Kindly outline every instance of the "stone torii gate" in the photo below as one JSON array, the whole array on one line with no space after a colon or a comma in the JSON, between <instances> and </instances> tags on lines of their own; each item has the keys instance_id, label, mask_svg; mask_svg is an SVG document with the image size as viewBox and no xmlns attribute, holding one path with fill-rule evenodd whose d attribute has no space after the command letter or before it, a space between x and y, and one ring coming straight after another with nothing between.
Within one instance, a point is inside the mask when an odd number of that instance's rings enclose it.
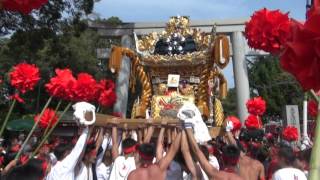
<instances>
[{"instance_id":1,"label":"stone torii gate","mask_svg":"<svg viewBox=\"0 0 320 180\"><path fill-rule=\"evenodd\" d=\"M243 123L248 114L245 104L250 97L248 76L247 71L246 56L261 55L261 52L254 51L250 50L243 35L246 19L240 19L236 20L222 20L192 21L191 19L190 26L192 28L198 28L204 32L210 33L215 25L217 34L221 34L228 35L229 39L230 39L231 55L233 63L234 81L237 97L237 108L238 116ZM101 23L89 22L89 27L96 29L101 38L105 37L121 37L121 46L131 48L135 47L133 39L134 32L138 36L146 35L152 32L162 32L166 26L166 22L147 22L127 23L123 23L120 25L114 26ZM114 112L120 112L125 118L127 108L129 84L130 64L128 58L124 57L122 64L122 69L120 70L116 88L118 99L114 107ZM108 58L111 49L98 49L98 58Z\"/></svg>"}]
</instances>

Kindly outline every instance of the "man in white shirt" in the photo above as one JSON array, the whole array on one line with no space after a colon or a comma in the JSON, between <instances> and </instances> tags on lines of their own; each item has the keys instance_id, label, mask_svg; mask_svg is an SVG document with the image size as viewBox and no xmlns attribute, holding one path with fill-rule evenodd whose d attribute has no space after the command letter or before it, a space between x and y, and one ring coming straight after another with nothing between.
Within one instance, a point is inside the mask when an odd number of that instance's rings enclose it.
<instances>
[{"instance_id":1,"label":"man in white shirt","mask_svg":"<svg viewBox=\"0 0 320 180\"><path fill-rule=\"evenodd\" d=\"M86 144L86 141L89 134L89 129L87 126L82 132L76 144L70 152L71 147L64 144L59 145L55 150L54 153L58 161L57 162L52 168L47 177L46 176L46 180L74 180L75 178L75 168L78 162L80 156Z\"/></svg>"},{"instance_id":2,"label":"man in white shirt","mask_svg":"<svg viewBox=\"0 0 320 180\"><path fill-rule=\"evenodd\" d=\"M82 160L79 165L78 163L78 168L76 168L76 180L94 180L94 176L96 176L96 174L94 174L95 170L93 173L93 168L97 168L94 165L95 161L96 163L96 158L97 154L96 147L94 142L90 142L92 143L87 143L86 150L85 148L84 155Z\"/></svg>"},{"instance_id":3,"label":"man in white shirt","mask_svg":"<svg viewBox=\"0 0 320 180\"><path fill-rule=\"evenodd\" d=\"M307 180L307 178L304 173L304 172L296 168L292 167L294 163L295 159L295 156L293 151L291 147L287 146L284 146L280 148L278 155L279 159L279 163L282 168L275 172L272 177L273 180Z\"/></svg>"},{"instance_id":4,"label":"man in white shirt","mask_svg":"<svg viewBox=\"0 0 320 180\"><path fill-rule=\"evenodd\" d=\"M109 136L105 136L100 149L99 149L96 164L96 166L97 180L109 180L109 177L111 172L112 164L111 145L111 139ZM99 152L100 151L101 149L101 152Z\"/></svg>"},{"instance_id":5,"label":"man in white shirt","mask_svg":"<svg viewBox=\"0 0 320 180\"><path fill-rule=\"evenodd\" d=\"M123 155L119 155L118 141L117 138L118 134L116 125L112 128L112 143L113 141L112 148L112 157L114 161L113 165L109 179L112 180L126 180L130 172L136 169L136 164L134 156L135 154L137 142L131 138L124 139L122 142L122 147Z\"/></svg>"}]
</instances>

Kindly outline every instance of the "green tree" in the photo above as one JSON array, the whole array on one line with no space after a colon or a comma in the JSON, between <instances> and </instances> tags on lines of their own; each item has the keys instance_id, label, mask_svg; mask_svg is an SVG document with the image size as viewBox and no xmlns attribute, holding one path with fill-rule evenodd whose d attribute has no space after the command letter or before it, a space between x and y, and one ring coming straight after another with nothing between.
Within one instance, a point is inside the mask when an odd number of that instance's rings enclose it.
<instances>
[{"instance_id":1,"label":"green tree","mask_svg":"<svg viewBox=\"0 0 320 180\"><path fill-rule=\"evenodd\" d=\"M110 73L103 71L101 67L100 61L97 59L96 48L102 46L98 43L100 38L96 31L88 28L85 20L72 25L64 25L62 33L56 33L50 29L45 28L28 30L18 30L12 35L10 39L3 39L0 43L0 76L7 78L10 70L12 66L24 60L24 61L35 64L40 68L42 78L35 90L22 96L27 100L27 103L23 105L17 105L16 111L22 114L38 112L48 98L48 95L45 91L44 84L48 82L50 77L54 75L54 70L57 68L71 68L75 75L81 72L88 72L98 79L110 77ZM8 84L4 84L1 93L1 97L9 97L6 95L14 93ZM5 114L9 98L1 98L0 109L5 111L1 114ZM3 99L7 99L5 103Z\"/></svg>"},{"instance_id":2,"label":"green tree","mask_svg":"<svg viewBox=\"0 0 320 180\"><path fill-rule=\"evenodd\" d=\"M10 34L12 31L23 30L25 31L33 29L45 28L53 30L55 32L59 32L61 29L61 24L71 24L76 21L78 21L86 15L91 13L94 5L95 0L77 0L73 1L65 0L50 0L49 2L38 10L33 10L31 14L25 15L15 12L4 11L0 11L0 35Z\"/></svg>"},{"instance_id":3,"label":"green tree","mask_svg":"<svg viewBox=\"0 0 320 180\"><path fill-rule=\"evenodd\" d=\"M228 90L228 94L226 98L227 99L222 100L223 110L224 108L225 116L227 116L232 115L237 116L237 104L236 106L237 99L236 90L235 88L231 88Z\"/></svg>"},{"instance_id":4,"label":"green tree","mask_svg":"<svg viewBox=\"0 0 320 180\"><path fill-rule=\"evenodd\" d=\"M249 80L251 95L254 96L262 96L266 100L267 104L267 108L266 115L270 117L282 115L285 105L290 104L294 104L301 105L303 98L303 92L296 80L288 73L282 70L280 66L279 60L277 57L269 56L259 57L249 62Z\"/></svg>"}]
</instances>

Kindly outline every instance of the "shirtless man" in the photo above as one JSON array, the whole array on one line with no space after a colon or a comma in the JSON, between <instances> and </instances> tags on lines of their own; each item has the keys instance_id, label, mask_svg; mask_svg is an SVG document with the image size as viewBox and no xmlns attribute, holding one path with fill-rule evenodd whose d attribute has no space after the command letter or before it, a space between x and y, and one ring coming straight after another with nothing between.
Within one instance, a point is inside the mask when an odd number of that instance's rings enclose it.
<instances>
[{"instance_id":1,"label":"shirtless man","mask_svg":"<svg viewBox=\"0 0 320 180\"><path fill-rule=\"evenodd\" d=\"M264 167L262 163L246 155L245 152L242 151L240 154L239 163L238 161L239 171L239 175L246 180L265 180L265 174ZM226 130L226 134L230 144L232 144L236 146L238 146L238 144L235 138L237 138L238 137L240 133L240 129L234 131L233 122L232 122L227 119Z\"/></svg>"},{"instance_id":2,"label":"shirtless man","mask_svg":"<svg viewBox=\"0 0 320 180\"><path fill-rule=\"evenodd\" d=\"M148 143L142 144L137 148L137 158L139 162L139 167L131 172L128 177L128 180L164 180L166 177L167 168L168 168L170 163L173 159L180 147L181 136L181 132L179 132L169 149L165 156L155 163L152 162L155 156L155 151L154 146Z\"/></svg>"},{"instance_id":3,"label":"shirtless man","mask_svg":"<svg viewBox=\"0 0 320 180\"><path fill-rule=\"evenodd\" d=\"M249 157L242 153L241 154L239 161L239 172L240 176L247 180L265 180L265 176L264 167L261 162L258 161Z\"/></svg>"},{"instance_id":4,"label":"shirtless man","mask_svg":"<svg viewBox=\"0 0 320 180\"><path fill-rule=\"evenodd\" d=\"M243 180L240 176L235 173L231 172L221 171L219 171L211 165L204 155L196 142L191 128L187 128L186 131L187 135L189 140L190 146L192 150L199 162L201 167L205 172L210 180Z\"/></svg>"}]
</instances>

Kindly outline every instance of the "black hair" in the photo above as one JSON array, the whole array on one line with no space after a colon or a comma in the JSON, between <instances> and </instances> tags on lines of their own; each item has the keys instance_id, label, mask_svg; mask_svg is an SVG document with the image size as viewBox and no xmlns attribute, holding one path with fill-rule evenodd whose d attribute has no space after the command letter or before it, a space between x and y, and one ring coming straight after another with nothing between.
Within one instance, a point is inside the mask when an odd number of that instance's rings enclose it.
<instances>
[{"instance_id":1,"label":"black hair","mask_svg":"<svg viewBox=\"0 0 320 180\"><path fill-rule=\"evenodd\" d=\"M122 143L122 147L123 149L132 147L133 146L137 144L137 143L134 139L130 138L127 138L123 140Z\"/></svg>"},{"instance_id":2,"label":"black hair","mask_svg":"<svg viewBox=\"0 0 320 180\"><path fill-rule=\"evenodd\" d=\"M93 143L89 144L87 144L85 150L85 154L86 154L90 152L96 148L95 144Z\"/></svg>"},{"instance_id":3,"label":"black hair","mask_svg":"<svg viewBox=\"0 0 320 180\"><path fill-rule=\"evenodd\" d=\"M260 129L242 129L239 137L240 140L248 142L248 141L261 142L263 140L264 136L264 131Z\"/></svg>"},{"instance_id":4,"label":"black hair","mask_svg":"<svg viewBox=\"0 0 320 180\"><path fill-rule=\"evenodd\" d=\"M278 155L279 157L284 158L286 164L288 165L293 164L296 158L292 148L290 146L286 145L281 145L279 150Z\"/></svg>"},{"instance_id":5,"label":"black hair","mask_svg":"<svg viewBox=\"0 0 320 180\"><path fill-rule=\"evenodd\" d=\"M38 180L44 177L44 173L41 166L42 166L43 161L36 159L30 159L27 164L13 168L4 178L6 180Z\"/></svg>"},{"instance_id":6,"label":"black hair","mask_svg":"<svg viewBox=\"0 0 320 180\"><path fill-rule=\"evenodd\" d=\"M260 161L262 163L266 163L264 162L268 159L269 155L269 152L267 147L265 146L263 146L259 148L256 154L256 159Z\"/></svg>"},{"instance_id":7,"label":"black hair","mask_svg":"<svg viewBox=\"0 0 320 180\"><path fill-rule=\"evenodd\" d=\"M245 148L244 148L239 139L236 139L236 143L238 148L239 148L240 151L245 152L246 152Z\"/></svg>"},{"instance_id":8,"label":"black hair","mask_svg":"<svg viewBox=\"0 0 320 180\"><path fill-rule=\"evenodd\" d=\"M14 160L15 157L17 153L15 152L8 152L8 153L4 155L4 160L3 165L4 167L9 164L12 160Z\"/></svg>"},{"instance_id":9,"label":"black hair","mask_svg":"<svg viewBox=\"0 0 320 180\"><path fill-rule=\"evenodd\" d=\"M308 148L310 149L306 149L304 150L299 152L298 157L300 160L303 160L307 162L310 162L311 156L312 148Z\"/></svg>"},{"instance_id":10,"label":"black hair","mask_svg":"<svg viewBox=\"0 0 320 180\"><path fill-rule=\"evenodd\" d=\"M240 155L240 151L236 146L232 145L227 145L222 148L223 156L224 156L230 159L238 159ZM227 164L234 165L233 163L235 162L224 162Z\"/></svg>"},{"instance_id":11,"label":"black hair","mask_svg":"<svg viewBox=\"0 0 320 180\"><path fill-rule=\"evenodd\" d=\"M64 154L68 151L71 151L72 150L72 146L67 144L59 144L54 150L54 154L59 162L61 160L64 158Z\"/></svg>"},{"instance_id":12,"label":"black hair","mask_svg":"<svg viewBox=\"0 0 320 180\"><path fill-rule=\"evenodd\" d=\"M206 158L208 161L209 159L209 153L208 148L204 145L199 145L199 147L202 152Z\"/></svg>"},{"instance_id":13,"label":"black hair","mask_svg":"<svg viewBox=\"0 0 320 180\"><path fill-rule=\"evenodd\" d=\"M150 143L144 143L146 144L142 144L138 146L138 151L145 155L149 157L154 157L155 155L155 150L154 146Z\"/></svg>"}]
</instances>

